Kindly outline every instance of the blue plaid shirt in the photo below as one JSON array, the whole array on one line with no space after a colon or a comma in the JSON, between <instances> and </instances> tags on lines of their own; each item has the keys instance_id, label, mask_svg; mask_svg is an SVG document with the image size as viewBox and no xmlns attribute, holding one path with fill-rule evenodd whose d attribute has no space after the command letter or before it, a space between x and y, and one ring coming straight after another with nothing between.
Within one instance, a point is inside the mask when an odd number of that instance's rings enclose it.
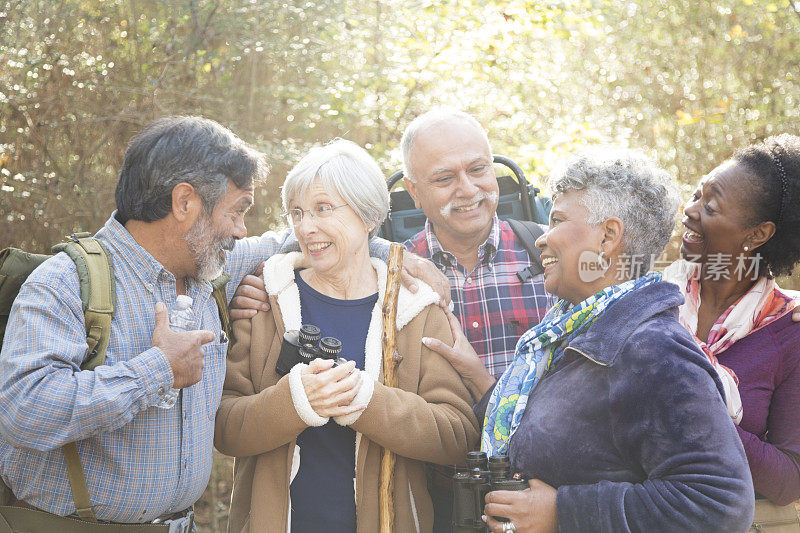
<instances>
[{"instance_id":1,"label":"blue plaid shirt","mask_svg":"<svg viewBox=\"0 0 800 533\"><path fill-rule=\"evenodd\" d=\"M96 235L111 253L116 281L117 307L112 323L106 364L91 371L79 370L87 348L77 272L73 262L64 252L47 261L28 278L13 306L0 359L0 474L17 498L53 514L68 515L75 511L61 445L76 440L91 499L98 519L122 522L146 522L165 514L180 511L192 505L203 493L211 472L214 419L222 392L227 341L222 334L217 308L208 282L187 279L187 294L193 298L193 308L202 329L213 331L216 340L205 346L205 365L201 381L183 390L178 404L168 411L154 407L161 391L169 389L173 380L171 369L161 349L152 347L155 303L162 301L171 306L176 297L175 277L138 244L113 215ZM228 258L226 270L233 278L227 289L229 299L242 277L260 262L276 252L296 248L296 242L287 231L281 234L270 233L238 241Z\"/></svg>"}]
</instances>

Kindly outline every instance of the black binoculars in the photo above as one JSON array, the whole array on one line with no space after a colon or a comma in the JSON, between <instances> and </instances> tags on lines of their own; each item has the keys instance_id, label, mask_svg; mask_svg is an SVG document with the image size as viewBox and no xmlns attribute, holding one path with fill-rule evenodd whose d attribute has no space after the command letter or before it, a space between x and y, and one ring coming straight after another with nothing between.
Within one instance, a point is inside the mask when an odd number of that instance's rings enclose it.
<instances>
[{"instance_id":1,"label":"black binoculars","mask_svg":"<svg viewBox=\"0 0 800 533\"><path fill-rule=\"evenodd\" d=\"M480 517L484 516L485 496L490 492L497 490L525 490L529 484L518 474L510 475L510 463L507 454L499 454L488 458L485 452L469 452L466 459L467 468L457 468L454 478L453 527L453 533L486 532L490 531Z\"/></svg>"},{"instance_id":2,"label":"black binoculars","mask_svg":"<svg viewBox=\"0 0 800 533\"><path fill-rule=\"evenodd\" d=\"M333 337L321 337L321 330L313 325L307 324L301 326L300 330L292 330L285 332L279 356L276 365L276 372L282 376L288 374L297 363L309 363L316 358L331 359L335 361L334 367L347 361L339 357L342 347L341 341Z\"/></svg>"}]
</instances>

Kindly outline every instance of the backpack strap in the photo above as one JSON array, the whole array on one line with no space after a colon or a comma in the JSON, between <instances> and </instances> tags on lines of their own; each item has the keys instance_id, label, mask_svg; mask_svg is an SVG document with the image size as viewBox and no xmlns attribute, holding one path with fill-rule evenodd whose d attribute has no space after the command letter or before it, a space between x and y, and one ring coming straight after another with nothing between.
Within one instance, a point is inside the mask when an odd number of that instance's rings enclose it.
<instances>
[{"instance_id":1,"label":"backpack strap","mask_svg":"<svg viewBox=\"0 0 800 533\"><path fill-rule=\"evenodd\" d=\"M523 283L540 274L544 271L540 258L541 252L535 245L535 241L547 230L546 226L530 221L525 221L509 219L507 221L516 235L521 241L531 260L532 265L520 271L516 274L519 279Z\"/></svg>"},{"instance_id":2,"label":"backpack strap","mask_svg":"<svg viewBox=\"0 0 800 533\"><path fill-rule=\"evenodd\" d=\"M212 286L212 295L216 302L222 327L230 342L232 341L232 331L227 299L226 286L230 279L230 275L223 271L222 274L210 282Z\"/></svg>"},{"instance_id":3,"label":"backpack strap","mask_svg":"<svg viewBox=\"0 0 800 533\"><path fill-rule=\"evenodd\" d=\"M80 233L70 236L71 241L53 246L53 253L63 251L69 255L76 265L80 282L81 301L85 317L85 323L88 348L80 369L91 370L104 363L110 335L111 325L116 303L113 267L108 253L102 244L88 233Z\"/></svg>"},{"instance_id":4,"label":"backpack strap","mask_svg":"<svg viewBox=\"0 0 800 533\"><path fill-rule=\"evenodd\" d=\"M70 236L70 241L53 247L53 253L62 251L68 254L75 263L78 272L82 305L85 317L85 324L88 349L80 368L86 370L91 370L105 363L111 328L111 323L116 305L114 273L109 253L101 243L88 233L79 233ZM97 522L91 503L82 465L75 441L62 446L77 515L85 521Z\"/></svg>"},{"instance_id":5,"label":"backpack strap","mask_svg":"<svg viewBox=\"0 0 800 533\"><path fill-rule=\"evenodd\" d=\"M82 463L79 456L76 443L70 442L61 447L62 449L67 469L72 494L78 516L82 519L89 522L97 522L91 502L84 474Z\"/></svg>"}]
</instances>

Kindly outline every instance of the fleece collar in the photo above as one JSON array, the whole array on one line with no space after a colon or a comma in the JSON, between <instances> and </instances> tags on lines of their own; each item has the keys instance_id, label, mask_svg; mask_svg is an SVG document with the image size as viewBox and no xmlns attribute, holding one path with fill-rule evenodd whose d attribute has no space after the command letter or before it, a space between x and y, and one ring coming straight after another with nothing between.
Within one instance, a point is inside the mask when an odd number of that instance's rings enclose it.
<instances>
[{"instance_id":1,"label":"fleece collar","mask_svg":"<svg viewBox=\"0 0 800 533\"><path fill-rule=\"evenodd\" d=\"M604 366L613 365L619 353L629 338L642 324L658 314L665 312L671 313L677 318L678 306L683 303L683 298L676 285L665 281L661 281L635 291L614 303L600 315L584 334L578 336L568 347Z\"/></svg>"},{"instance_id":2,"label":"fleece collar","mask_svg":"<svg viewBox=\"0 0 800 533\"><path fill-rule=\"evenodd\" d=\"M299 293L294 276L294 269L308 265L302 253L296 252L275 255L265 262L263 274L266 289L268 294L277 298L285 330L298 330L301 325L301 315ZM374 381L379 379L382 356L381 340L382 336L382 311L388 268L384 262L376 258L371 258L370 261L377 274L378 282L378 299L373 309L365 346L365 370ZM429 305L438 303L439 297L431 287L420 281L418 292L413 294L401 285L398 297L398 306L396 323L398 331L410 322L425 308Z\"/></svg>"}]
</instances>

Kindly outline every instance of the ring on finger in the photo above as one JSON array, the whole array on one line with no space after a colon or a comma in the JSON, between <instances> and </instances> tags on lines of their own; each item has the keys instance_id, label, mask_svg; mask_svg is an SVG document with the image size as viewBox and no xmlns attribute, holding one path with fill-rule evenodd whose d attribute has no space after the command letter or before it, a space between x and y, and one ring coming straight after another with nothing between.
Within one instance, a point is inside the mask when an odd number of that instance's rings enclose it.
<instances>
[{"instance_id":1,"label":"ring on finger","mask_svg":"<svg viewBox=\"0 0 800 533\"><path fill-rule=\"evenodd\" d=\"M516 533L516 528L513 522L509 521L508 522L504 522L502 528L503 533Z\"/></svg>"}]
</instances>

